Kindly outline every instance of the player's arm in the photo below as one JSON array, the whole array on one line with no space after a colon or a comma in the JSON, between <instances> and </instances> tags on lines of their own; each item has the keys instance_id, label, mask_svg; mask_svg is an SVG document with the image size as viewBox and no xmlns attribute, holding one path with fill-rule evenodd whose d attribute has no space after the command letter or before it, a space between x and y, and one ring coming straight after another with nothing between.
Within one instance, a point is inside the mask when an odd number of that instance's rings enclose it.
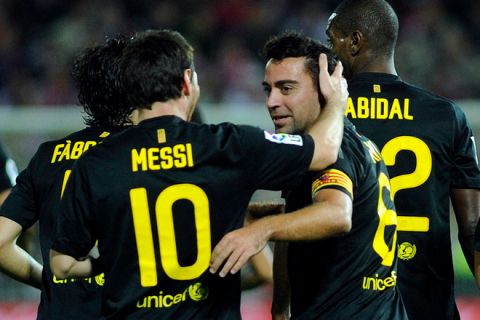
<instances>
[{"instance_id":1,"label":"player's arm","mask_svg":"<svg viewBox=\"0 0 480 320\"><path fill-rule=\"evenodd\" d=\"M476 281L477 286L480 287L480 220L477 224L475 234L475 239L474 258L474 274Z\"/></svg>"},{"instance_id":2,"label":"player's arm","mask_svg":"<svg viewBox=\"0 0 480 320\"><path fill-rule=\"evenodd\" d=\"M325 99L326 103L322 108L320 115L315 122L307 131L313 138L315 143L314 155L310 167L311 170L321 170L334 163L337 159L343 135L343 120L346 109L348 96L347 84L345 78L342 77L343 67L339 62L331 76L328 72L327 59L326 54L321 54L319 58L319 85L321 93Z\"/></svg>"},{"instance_id":3,"label":"player's arm","mask_svg":"<svg viewBox=\"0 0 480 320\"><path fill-rule=\"evenodd\" d=\"M12 188L7 188L9 189L6 189L0 192L0 206L1 206L10 193L11 189Z\"/></svg>"},{"instance_id":4,"label":"player's arm","mask_svg":"<svg viewBox=\"0 0 480 320\"><path fill-rule=\"evenodd\" d=\"M264 217L242 228L226 234L213 250L210 265L210 270L213 274L219 270L221 265L226 262L220 272L220 276L224 277L229 272L233 274L239 271L251 256L259 252L269 240L278 241L294 241L317 240L341 235L349 232L351 228L352 200L345 192L334 189L322 189L316 193L313 204L288 214L283 214Z\"/></svg>"},{"instance_id":5,"label":"player's arm","mask_svg":"<svg viewBox=\"0 0 480 320\"><path fill-rule=\"evenodd\" d=\"M287 263L288 253L288 242L276 242L274 248L273 273L273 294L271 312L272 320L286 320L290 319L290 312L289 308L290 304L290 284L288 278L288 267Z\"/></svg>"},{"instance_id":6,"label":"player's arm","mask_svg":"<svg viewBox=\"0 0 480 320\"><path fill-rule=\"evenodd\" d=\"M461 247L467 262L473 274L475 275L474 260L474 243L475 231L480 215L480 190L476 189L451 189L450 195L458 226L459 235L458 236Z\"/></svg>"},{"instance_id":7,"label":"player's arm","mask_svg":"<svg viewBox=\"0 0 480 320\"><path fill-rule=\"evenodd\" d=\"M9 276L19 281L40 289L41 287L42 276L41 275L43 266L39 263L23 249L17 245L16 241L22 232L22 226L16 222L0 215L0 269Z\"/></svg>"},{"instance_id":8,"label":"player's arm","mask_svg":"<svg viewBox=\"0 0 480 320\"><path fill-rule=\"evenodd\" d=\"M92 257L88 256L84 259L79 260L67 254L64 254L52 249L50 251L50 264L52 272L56 277L60 279L71 278L78 278L89 277L94 275L94 260Z\"/></svg>"}]
</instances>

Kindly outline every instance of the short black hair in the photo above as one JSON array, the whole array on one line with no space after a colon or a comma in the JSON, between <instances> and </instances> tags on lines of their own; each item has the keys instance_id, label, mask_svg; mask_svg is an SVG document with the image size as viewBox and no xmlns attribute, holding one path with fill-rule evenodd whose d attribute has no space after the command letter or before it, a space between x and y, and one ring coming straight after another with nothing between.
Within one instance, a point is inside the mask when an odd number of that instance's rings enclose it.
<instances>
[{"instance_id":1,"label":"short black hair","mask_svg":"<svg viewBox=\"0 0 480 320\"><path fill-rule=\"evenodd\" d=\"M128 101L133 108L145 108L150 109L153 102L163 102L180 97L183 83L184 70L189 69L193 69L193 48L185 39L181 34L175 31L166 29L162 30L148 30L137 34L130 42L125 49L121 63L123 88Z\"/></svg>"},{"instance_id":2,"label":"short black hair","mask_svg":"<svg viewBox=\"0 0 480 320\"><path fill-rule=\"evenodd\" d=\"M399 24L397 15L389 3L383 0L345 0L338 5L334 12L337 15L332 19L332 24L335 28L342 36L346 36L355 31L360 31L366 36L370 48L376 53L382 55L393 55L398 36Z\"/></svg>"},{"instance_id":3,"label":"short black hair","mask_svg":"<svg viewBox=\"0 0 480 320\"><path fill-rule=\"evenodd\" d=\"M311 77L313 82L318 90L318 79L319 71L318 58L321 53L327 54L329 74L333 72L336 62L335 56L331 49L323 44L321 42L306 36L299 32L295 31L287 31L282 34L271 37L266 43L263 48L262 53L263 58L267 63L270 59L279 60L291 57L305 57L306 61L305 66Z\"/></svg>"},{"instance_id":4,"label":"short black hair","mask_svg":"<svg viewBox=\"0 0 480 320\"><path fill-rule=\"evenodd\" d=\"M110 38L103 44L86 48L75 58L72 70L72 74L78 93L78 100L84 111L84 123L89 126L108 127L122 125L128 122L131 110L125 100L121 95L121 84L119 81L119 62L127 42L124 37Z\"/></svg>"}]
</instances>

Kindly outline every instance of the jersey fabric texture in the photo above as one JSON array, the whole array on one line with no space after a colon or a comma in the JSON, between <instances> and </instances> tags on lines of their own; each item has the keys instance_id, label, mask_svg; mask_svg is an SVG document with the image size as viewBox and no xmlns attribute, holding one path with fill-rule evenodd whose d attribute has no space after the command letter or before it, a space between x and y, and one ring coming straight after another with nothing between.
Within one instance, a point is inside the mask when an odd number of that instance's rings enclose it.
<instances>
[{"instance_id":1,"label":"jersey fabric texture","mask_svg":"<svg viewBox=\"0 0 480 320\"><path fill-rule=\"evenodd\" d=\"M381 151L391 178L391 185L399 221L398 225L399 261L398 271L399 285L410 319L459 319L459 314L455 303L454 288L454 279L449 218L449 192L451 188L480 188L480 176L472 130L463 111L456 105L448 100L401 81L398 76L375 73L362 73L349 80L349 90L350 94L347 115L359 130L377 144Z\"/></svg>"},{"instance_id":2,"label":"jersey fabric texture","mask_svg":"<svg viewBox=\"0 0 480 320\"><path fill-rule=\"evenodd\" d=\"M62 202L62 216L57 226L57 234L53 249L75 257L84 257L97 238L100 255L100 263L105 273L102 310L104 318L112 319L240 319L240 279L238 274L221 278L208 272L211 251L225 233L243 226L245 213L249 200L256 189L276 190L299 183L310 165L314 148L313 140L309 135L299 136L269 133L257 128L228 124L210 125L190 123L174 116L163 116L142 121L139 125L128 129L96 147L76 162Z\"/></svg>"},{"instance_id":3,"label":"jersey fabric texture","mask_svg":"<svg viewBox=\"0 0 480 320\"><path fill-rule=\"evenodd\" d=\"M18 173L17 168L14 161L10 157L2 145L0 143L0 192L4 191L11 188L15 183L16 178Z\"/></svg>"},{"instance_id":4,"label":"jersey fabric texture","mask_svg":"<svg viewBox=\"0 0 480 320\"><path fill-rule=\"evenodd\" d=\"M49 252L52 242L54 228L63 187L67 180L73 164L81 155L85 151L99 142L112 131L116 131L120 129L114 129L107 131L97 128L86 128L59 140L46 142L41 145L31 160L26 169L22 171L18 177L16 185L2 207L0 214L20 224L24 231L38 221L40 241L43 263L41 299L38 310L38 319L97 319L100 314L100 290L103 283L103 276L75 280L69 279L63 280L55 278L51 272L49 261Z\"/></svg>"},{"instance_id":5,"label":"jersey fabric texture","mask_svg":"<svg viewBox=\"0 0 480 320\"><path fill-rule=\"evenodd\" d=\"M292 319L406 319L404 307L396 285L396 218L395 209L390 197L387 171L378 150L372 142L358 134L351 123L346 119L344 134L338 161L334 165L320 172L310 173L303 182L301 187L284 192L286 200L286 211L290 212L312 204L312 197L321 190L332 188L346 193L352 200L352 226L350 232L342 236L312 242L290 242L288 248L288 273L291 289L291 307Z\"/></svg>"}]
</instances>

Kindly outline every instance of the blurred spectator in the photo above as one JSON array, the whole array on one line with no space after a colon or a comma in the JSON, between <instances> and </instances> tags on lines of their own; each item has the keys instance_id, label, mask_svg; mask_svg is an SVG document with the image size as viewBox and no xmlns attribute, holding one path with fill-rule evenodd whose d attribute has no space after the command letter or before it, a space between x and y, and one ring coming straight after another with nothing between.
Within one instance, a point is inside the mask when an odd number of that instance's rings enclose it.
<instances>
[{"instance_id":1,"label":"blurred spectator","mask_svg":"<svg viewBox=\"0 0 480 320\"><path fill-rule=\"evenodd\" d=\"M72 58L78 49L102 41L105 37L120 34L131 34L144 28L168 28L180 30L196 47L197 68L202 71L202 101L212 103L230 102L245 103L264 101L260 85L263 75L263 64L258 55L259 47L272 35L287 29L302 30L305 34L325 41L324 31L328 13L339 3L334 0L319 1L293 0L167 0L163 1L147 0L70 0L2 0L0 4L0 105L74 105L76 101L69 68ZM405 75L405 80L453 99L480 98L480 74L475 71L480 69L480 24L477 16L480 5L477 1L425 0L408 2L396 0L391 2L399 14L402 27L398 44L397 60L399 72Z\"/></svg>"}]
</instances>

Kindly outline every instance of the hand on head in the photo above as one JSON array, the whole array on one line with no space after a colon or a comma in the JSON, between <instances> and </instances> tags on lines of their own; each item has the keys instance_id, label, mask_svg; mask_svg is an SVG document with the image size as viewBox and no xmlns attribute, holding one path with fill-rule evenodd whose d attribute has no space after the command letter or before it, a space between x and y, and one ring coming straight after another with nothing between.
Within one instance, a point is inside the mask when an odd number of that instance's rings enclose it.
<instances>
[{"instance_id":1,"label":"hand on head","mask_svg":"<svg viewBox=\"0 0 480 320\"><path fill-rule=\"evenodd\" d=\"M346 80L342 75L343 71L343 64L339 61L336 66L333 73L330 75L328 72L328 65L327 58L326 54L322 53L319 57L319 84L321 93L326 101L326 105L324 107L332 106L333 107L339 107L343 108L343 112L346 111L348 95L348 88Z\"/></svg>"}]
</instances>

